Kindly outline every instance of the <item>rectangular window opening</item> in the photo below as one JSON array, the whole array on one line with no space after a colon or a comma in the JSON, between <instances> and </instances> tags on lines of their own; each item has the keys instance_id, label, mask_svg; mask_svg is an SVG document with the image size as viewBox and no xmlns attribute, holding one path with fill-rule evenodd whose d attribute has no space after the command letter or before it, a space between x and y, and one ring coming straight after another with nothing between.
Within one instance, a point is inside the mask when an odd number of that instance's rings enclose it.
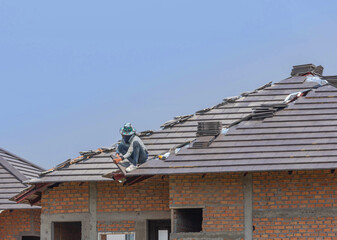
<instances>
[{"instance_id":1,"label":"rectangular window opening","mask_svg":"<svg viewBox=\"0 0 337 240\"><path fill-rule=\"evenodd\" d=\"M175 209L175 228L177 233L186 232L202 232L203 210L202 208L190 208L188 209Z\"/></svg>"},{"instance_id":2,"label":"rectangular window opening","mask_svg":"<svg viewBox=\"0 0 337 240\"><path fill-rule=\"evenodd\" d=\"M81 222L54 222L53 225L53 240L81 240Z\"/></svg>"}]
</instances>

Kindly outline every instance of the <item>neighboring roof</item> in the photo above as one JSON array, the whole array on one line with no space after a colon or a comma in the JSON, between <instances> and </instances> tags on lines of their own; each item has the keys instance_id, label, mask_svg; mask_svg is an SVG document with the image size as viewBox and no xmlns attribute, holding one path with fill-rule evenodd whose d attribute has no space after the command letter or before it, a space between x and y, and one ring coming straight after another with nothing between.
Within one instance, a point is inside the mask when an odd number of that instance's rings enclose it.
<instances>
[{"instance_id":1,"label":"neighboring roof","mask_svg":"<svg viewBox=\"0 0 337 240\"><path fill-rule=\"evenodd\" d=\"M337 88L328 84L312 90L304 96L289 104L288 107L275 113L273 117L257 120L244 121L230 128L227 133L219 135L208 147L200 149L183 148L176 154L171 156L165 161L150 161L129 175L200 173L227 172L267 171L284 170L333 169L337 168ZM259 93L253 94L248 97L229 106L225 106L206 114L213 119L218 118L218 114L239 109L246 113L251 112L251 107L257 104L256 99L262 100L262 102L272 100L279 101L284 99L284 95L302 86L306 88L312 87L312 83L303 82L305 77L287 79Z\"/></svg>"},{"instance_id":2,"label":"neighboring roof","mask_svg":"<svg viewBox=\"0 0 337 240\"><path fill-rule=\"evenodd\" d=\"M237 121L247 116L252 112L251 108L258 106L263 103L273 103L283 101L289 94L300 91L313 88L317 86L317 82L307 82L305 76L288 78L274 85L268 84L251 92L242 93L239 97L226 98L224 101L213 107L199 111L195 114L178 117L164 124L162 130L157 131L142 133L141 139L143 140L149 151L150 159L155 157L179 146L195 140L196 136L197 125L199 121L220 121L225 128ZM105 181L110 180L102 177L103 174L107 174L116 169L116 167L109 156L114 149L113 147L108 149L100 149L83 153L83 156L72 160L69 160L55 168L48 171L39 178L27 182L30 183L45 183L56 182L79 181ZM142 174L173 173L181 168L174 169L168 166L169 161L165 162L166 171L163 171L162 166L156 166L164 162L151 159L148 163L142 165L140 169L134 171L128 175ZM196 165L200 164L199 168L205 164L200 161L193 163ZM185 172L192 170L197 166L191 168L186 168Z\"/></svg>"},{"instance_id":3,"label":"neighboring roof","mask_svg":"<svg viewBox=\"0 0 337 240\"><path fill-rule=\"evenodd\" d=\"M0 148L0 210L11 209L21 209L32 208L28 205L24 204L17 204L9 200L8 199L14 196L27 187L23 182L33 178L36 178L40 172L44 170L40 167L29 162L5 150Z\"/></svg>"}]
</instances>

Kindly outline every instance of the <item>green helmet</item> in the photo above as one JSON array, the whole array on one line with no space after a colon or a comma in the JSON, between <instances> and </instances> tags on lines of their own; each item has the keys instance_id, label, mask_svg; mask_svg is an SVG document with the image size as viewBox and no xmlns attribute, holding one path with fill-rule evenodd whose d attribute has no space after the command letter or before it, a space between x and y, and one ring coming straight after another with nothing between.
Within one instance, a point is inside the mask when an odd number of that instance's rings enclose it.
<instances>
[{"instance_id":1,"label":"green helmet","mask_svg":"<svg viewBox=\"0 0 337 240\"><path fill-rule=\"evenodd\" d=\"M120 134L125 136L129 136L135 134L136 130L131 124L132 123L125 123L123 127L121 128L120 129Z\"/></svg>"}]
</instances>

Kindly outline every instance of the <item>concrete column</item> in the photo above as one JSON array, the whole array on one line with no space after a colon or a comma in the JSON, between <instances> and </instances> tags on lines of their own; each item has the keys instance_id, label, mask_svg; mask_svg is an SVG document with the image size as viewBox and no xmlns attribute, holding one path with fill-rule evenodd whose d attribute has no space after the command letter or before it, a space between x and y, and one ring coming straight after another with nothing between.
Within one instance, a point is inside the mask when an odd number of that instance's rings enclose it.
<instances>
[{"instance_id":1,"label":"concrete column","mask_svg":"<svg viewBox=\"0 0 337 240\"><path fill-rule=\"evenodd\" d=\"M93 240L97 240L98 239L97 226L97 182L90 182L89 185L89 210L90 214L89 227L89 239Z\"/></svg>"},{"instance_id":2,"label":"concrete column","mask_svg":"<svg viewBox=\"0 0 337 240\"><path fill-rule=\"evenodd\" d=\"M253 238L253 186L252 173L248 173L243 176L243 183L244 203L244 239L247 240L252 240Z\"/></svg>"},{"instance_id":3,"label":"concrete column","mask_svg":"<svg viewBox=\"0 0 337 240\"><path fill-rule=\"evenodd\" d=\"M51 240L52 232L52 230L51 221L47 221L49 220L47 219L42 215L41 214L41 219L40 236L41 240Z\"/></svg>"},{"instance_id":4,"label":"concrete column","mask_svg":"<svg viewBox=\"0 0 337 240\"><path fill-rule=\"evenodd\" d=\"M140 221L136 221L135 225L136 239L137 240L146 240L148 238L147 233L148 233L147 228L147 221L145 220L138 220Z\"/></svg>"}]
</instances>

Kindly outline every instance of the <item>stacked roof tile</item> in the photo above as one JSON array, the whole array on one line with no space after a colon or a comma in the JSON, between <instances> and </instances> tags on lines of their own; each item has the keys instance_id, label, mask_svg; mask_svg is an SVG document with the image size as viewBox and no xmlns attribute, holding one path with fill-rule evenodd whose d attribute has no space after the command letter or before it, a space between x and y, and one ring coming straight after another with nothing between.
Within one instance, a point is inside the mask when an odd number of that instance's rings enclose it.
<instances>
[{"instance_id":1,"label":"stacked roof tile","mask_svg":"<svg viewBox=\"0 0 337 240\"><path fill-rule=\"evenodd\" d=\"M9 200L8 199L14 196L28 186L22 182L38 177L39 172L43 171L43 169L5 150L0 148L0 210L11 209L19 209L30 208L30 206L25 204L17 204Z\"/></svg>"}]
</instances>

